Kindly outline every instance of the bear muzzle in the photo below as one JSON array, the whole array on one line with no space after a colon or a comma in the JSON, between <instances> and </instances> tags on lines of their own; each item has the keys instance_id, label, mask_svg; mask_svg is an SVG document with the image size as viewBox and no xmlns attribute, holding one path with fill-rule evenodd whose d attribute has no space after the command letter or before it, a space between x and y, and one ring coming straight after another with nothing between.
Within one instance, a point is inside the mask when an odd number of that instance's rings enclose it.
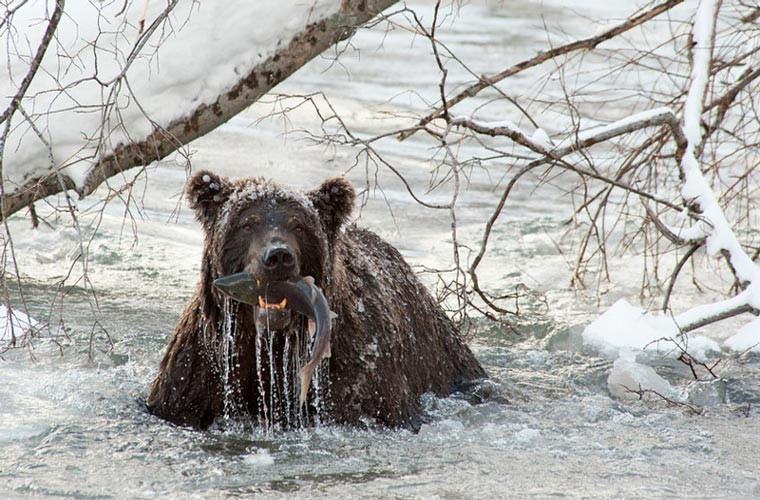
<instances>
[{"instance_id":1,"label":"bear muzzle","mask_svg":"<svg viewBox=\"0 0 760 500\"><path fill-rule=\"evenodd\" d=\"M286 244L277 244L269 246L261 257L262 265L265 270L269 272L292 272L295 268L297 263L295 252Z\"/></svg>"},{"instance_id":2,"label":"bear muzzle","mask_svg":"<svg viewBox=\"0 0 760 500\"><path fill-rule=\"evenodd\" d=\"M249 255L249 259L245 269L250 275L263 282L282 281L293 279L299 276L300 270L300 264L298 255L291 245L282 241L272 241L260 253L253 250Z\"/></svg>"}]
</instances>

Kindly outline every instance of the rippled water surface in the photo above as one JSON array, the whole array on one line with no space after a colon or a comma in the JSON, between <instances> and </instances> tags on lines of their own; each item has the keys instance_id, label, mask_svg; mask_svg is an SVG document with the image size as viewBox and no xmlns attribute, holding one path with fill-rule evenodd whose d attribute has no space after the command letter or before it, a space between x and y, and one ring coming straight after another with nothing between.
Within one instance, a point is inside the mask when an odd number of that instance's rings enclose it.
<instances>
[{"instance_id":1,"label":"rippled water surface","mask_svg":"<svg viewBox=\"0 0 760 500\"><path fill-rule=\"evenodd\" d=\"M495 235L494 250L484 268L490 282L507 288L524 282L540 293L527 301L513 332L483 322L473 348L493 379L484 403L466 397L425 398L427 421L419 433L324 426L274 434L231 427L201 432L174 427L146 413L142 405L169 336L197 280L202 238L188 208L176 205L187 173L171 159L148 170L149 181L128 214L120 203L110 203L90 246L90 274L97 291L97 317L80 282L51 308L56 282L67 273L77 252L77 231L64 225L31 233L20 217L11 222L31 315L53 322L54 339L39 339L33 349L7 352L0 363L0 498L305 498L483 499L506 498L760 498L760 411L760 359L729 360L722 373L727 377L729 403L709 405L701 416L661 403L621 402L611 398L606 383L613 362L581 346L581 329L617 296L637 297L638 270L622 263L616 268L622 284L598 301L570 289L568 265L553 245L573 208L563 206L552 189L517 192ZM414 87L427 99L435 99L438 78L426 43L398 30L361 32L338 64L318 59L276 90L290 93L322 91L358 130L377 134L393 121L377 109L423 109L420 99L405 92ZM293 111L290 123L276 118L252 126L271 106L263 103L192 145L192 168L209 168L230 176L263 175L303 188L348 171L354 152L311 144L286 129L319 126L314 114L304 109ZM563 19L566 30L586 30L582 17L592 11L571 12L550 4L489 2L466 5L445 34L448 43L472 62L474 72L498 69L544 47L543 22ZM413 264L444 267L450 262L448 214L426 210L412 202L402 185L387 172L379 171L358 220L395 244ZM462 237L477 240L493 199L489 174L474 174L459 206ZM428 144L417 138L404 143L382 142L377 148L407 165L411 183L423 192L428 183ZM686 383L690 375L677 362L651 360L670 381ZM347 172L359 187L365 186L367 172L360 166ZM622 4L605 7L610 18L628 10ZM99 326L92 323L96 316L114 343L110 349ZM700 299L685 290L679 299L685 303ZM418 7L429 16L430 6Z\"/></svg>"}]
</instances>

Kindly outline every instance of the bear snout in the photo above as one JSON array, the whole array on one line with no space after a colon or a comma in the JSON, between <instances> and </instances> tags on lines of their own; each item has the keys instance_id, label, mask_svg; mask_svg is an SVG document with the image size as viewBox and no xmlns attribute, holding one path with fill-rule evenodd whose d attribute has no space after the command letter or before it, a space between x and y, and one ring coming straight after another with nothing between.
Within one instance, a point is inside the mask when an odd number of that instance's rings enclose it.
<instances>
[{"instance_id":1,"label":"bear snout","mask_svg":"<svg viewBox=\"0 0 760 500\"><path fill-rule=\"evenodd\" d=\"M295 267L295 253L286 245L275 245L267 248L261 258L263 266L268 270L275 270L279 268L288 269Z\"/></svg>"},{"instance_id":2,"label":"bear snout","mask_svg":"<svg viewBox=\"0 0 760 500\"><path fill-rule=\"evenodd\" d=\"M281 243L277 242L269 245L260 256L260 263L265 279L272 280L282 280L294 277L298 275L299 269L297 255L291 246L286 243Z\"/></svg>"}]
</instances>

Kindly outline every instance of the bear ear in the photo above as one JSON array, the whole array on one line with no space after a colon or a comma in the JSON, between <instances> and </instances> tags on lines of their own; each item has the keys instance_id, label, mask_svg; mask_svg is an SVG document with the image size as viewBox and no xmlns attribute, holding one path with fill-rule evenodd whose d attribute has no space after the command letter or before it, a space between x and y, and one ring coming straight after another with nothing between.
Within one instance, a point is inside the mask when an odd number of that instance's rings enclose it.
<instances>
[{"instance_id":1,"label":"bear ear","mask_svg":"<svg viewBox=\"0 0 760 500\"><path fill-rule=\"evenodd\" d=\"M342 177L337 177L325 181L317 188L306 193L308 197L318 212L328 232L334 233L346 222L352 211L356 194L353 186L348 180Z\"/></svg>"},{"instance_id":2,"label":"bear ear","mask_svg":"<svg viewBox=\"0 0 760 500\"><path fill-rule=\"evenodd\" d=\"M212 220L216 215L219 209L228 198L232 190L231 184L227 179L205 170L200 170L192 175L188 181L186 190L188 197L189 206L194 210L199 221L204 222Z\"/></svg>"}]
</instances>

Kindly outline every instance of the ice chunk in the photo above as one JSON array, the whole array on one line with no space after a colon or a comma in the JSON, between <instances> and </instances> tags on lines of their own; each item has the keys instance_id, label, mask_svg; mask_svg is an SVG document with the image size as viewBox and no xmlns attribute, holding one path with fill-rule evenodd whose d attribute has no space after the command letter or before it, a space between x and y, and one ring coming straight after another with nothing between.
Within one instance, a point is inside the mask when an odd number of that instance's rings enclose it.
<instances>
[{"instance_id":1,"label":"ice chunk","mask_svg":"<svg viewBox=\"0 0 760 500\"><path fill-rule=\"evenodd\" d=\"M712 380L695 382L688 387L686 391L686 395L690 403L701 406L709 406L727 403L727 383L725 379L719 378Z\"/></svg>"},{"instance_id":2,"label":"ice chunk","mask_svg":"<svg viewBox=\"0 0 760 500\"><path fill-rule=\"evenodd\" d=\"M675 391L669 383L657 374L653 368L637 362L635 356L631 351L622 354L614 363L607 381L609 391L612 397L625 400L640 399L639 394L631 391L653 391L657 393L645 393L641 398L647 400L659 399L658 394L671 399L676 399Z\"/></svg>"}]
</instances>

